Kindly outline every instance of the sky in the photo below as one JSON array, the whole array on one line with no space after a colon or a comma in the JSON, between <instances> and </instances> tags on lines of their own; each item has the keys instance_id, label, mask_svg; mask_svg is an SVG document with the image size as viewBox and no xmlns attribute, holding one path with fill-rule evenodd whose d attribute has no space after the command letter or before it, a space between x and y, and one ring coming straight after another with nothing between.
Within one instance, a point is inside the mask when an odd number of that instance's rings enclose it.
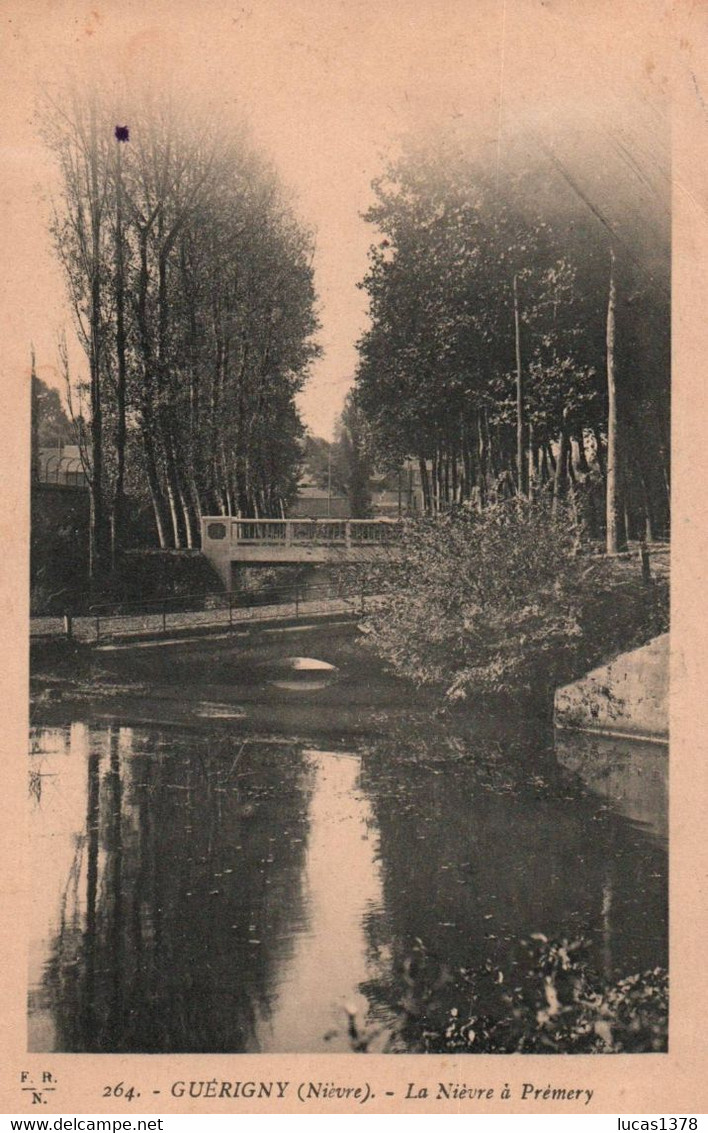
<instances>
[{"instance_id":1,"label":"sky","mask_svg":"<svg viewBox=\"0 0 708 1133\"><path fill-rule=\"evenodd\" d=\"M330 436L356 368L356 341L366 326L366 294L356 286L366 272L368 247L376 235L361 215L373 199L371 183L407 134L456 129L499 160L510 131L527 118L551 140L561 123L573 122L578 136L611 120L627 136L641 120L640 145L667 89L664 50L668 32L659 2L587 0L253 0L245 3L216 0L96 0L84 5L71 0L0 0L3 23L3 158L0 187L2 209L0 300L9 314L12 334L0 344L0 363L10 375L28 375L30 343L34 344L40 376L59 385L56 342L64 327L71 336L71 318L47 232L50 198L57 186L51 160L39 135L38 98L46 91L58 98L68 77L121 92L145 84L177 90L185 100L217 117L244 120L292 193L296 215L316 233L315 274L323 353L299 402L304 421L317 435ZM79 372L83 363L76 347L71 347Z\"/></svg>"}]
</instances>

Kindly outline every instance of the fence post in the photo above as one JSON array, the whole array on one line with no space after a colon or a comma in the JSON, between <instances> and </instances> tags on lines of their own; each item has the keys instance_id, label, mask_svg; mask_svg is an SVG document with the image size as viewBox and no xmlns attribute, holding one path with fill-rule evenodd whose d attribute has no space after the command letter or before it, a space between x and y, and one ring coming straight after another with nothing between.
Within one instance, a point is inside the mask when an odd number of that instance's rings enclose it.
<instances>
[{"instance_id":1,"label":"fence post","mask_svg":"<svg viewBox=\"0 0 708 1133\"><path fill-rule=\"evenodd\" d=\"M65 612L63 616L64 631L68 640L72 640L73 636L73 625L72 616L69 612Z\"/></svg>"},{"instance_id":2,"label":"fence post","mask_svg":"<svg viewBox=\"0 0 708 1133\"><path fill-rule=\"evenodd\" d=\"M650 585L652 581L649 552L643 539L640 543L640 558L641 562L642 578L645 585Z\"/></svg>"},{"instance_id":3,"label":"fence post","mask_svg":"<svg viewBox=\"0 0 708 1133\"><path fill-rule=\"evenodd\" d=\"M162 626L163 632L166 632L166 608L167 600L163 598L162 607Z\"/></svg>"}]
</instances>

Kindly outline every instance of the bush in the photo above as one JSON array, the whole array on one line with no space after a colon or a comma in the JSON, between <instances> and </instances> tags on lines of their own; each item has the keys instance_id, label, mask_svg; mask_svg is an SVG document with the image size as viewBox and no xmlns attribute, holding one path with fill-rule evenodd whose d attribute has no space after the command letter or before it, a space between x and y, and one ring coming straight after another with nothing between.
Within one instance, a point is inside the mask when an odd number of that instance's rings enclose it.
<instances>
[{"instance_id":1,"label":"bush","mask_svg":"<svg viewBox=\"0 0 708 1133\"><path fill-rule=\"evenodd\" d=\"M664 629L666 624L667 595L662 589L644 586L638 566L586 554L581 531L570 509L561 509L554 515L547 503L520 506L512 500L494 504L479 514L464 510L407 524L403 536L403 558L390 570L385 600L371 615L368 626L374 647L400 673L420 683L441 684L449 698L543 692L615 652L630 648Z\"/></svg>"},{"instance_id":2,"label":"bush","mask_svg":"<svg viewBox=\"0 0 708 1133\"><path fill-rule=\"evenodd\" d=\"M45 485L33 485L31 507L30 576L30 607L32 615L60 614L66 609L76 607L88 585L88 537L89 507L87 494Z\"/></svg>"},{"instance_id":3,"label":"bush","mask_svg":"<svg viewBox=\"0 0 708 1133\"><path fill-rule=\"evenodd\" d=\"M199 550L135 550L124 553L113 587L116 596L124 601L145 601L167 597L205 596L210 593L224 591L223 583L211 564Z\"/></svg>"},{"instance_id":4,"label":"bush","mask_svg":"<svg viewBox=\"0 0 708 1133\"><path fill-rule=\"evenodd\" d=\"M525 945L530 965L523 976L516 973L513 982L520 981L512 990L506 974L489 962L481 971L463 973L467 986L467 1009L450 1008L444 1019L436 1020L423 1010L424 1026L416 1042L427 1053L635 1053L658 1052L667 1050L668 1016L668 976L662 968L613 980L598 975L589 964L587 941L549 940L540 935Z\"/></svg>"},{"instance_id":5,"label":"bush","mask_svg":"<svg viewBox=\"0 0 708 1133\"><path fill-rule=\"evenodd\" d=\"M384 1025L360 1021L353 1010L346 1007L348 1044L354 1053L401 1051L430 1054L592 1054L665 1052L668 1047L668 975L664 967L615 979L597 974L589 961L590 946L587 940L549 939L537 933L528 941L518 942L524 959L503 969L489 959L480 967L453 973L430 954L419 939L403 964L401 992L395 1021Z\"/></svg>"},{"instance_id":6,"label":"bush","mask_svg":"<svg viewBox=\"0 0 708 1133\"><path fill-rule=\"evenodd\" d=\"M271 566L239 564L233 568L234 589L241 592L257 594L263 592L271 592L284 591L294 588L298 582L303 583L312 572L313 568L297 564L280 564Z\"/></svg>"}]
</instances>

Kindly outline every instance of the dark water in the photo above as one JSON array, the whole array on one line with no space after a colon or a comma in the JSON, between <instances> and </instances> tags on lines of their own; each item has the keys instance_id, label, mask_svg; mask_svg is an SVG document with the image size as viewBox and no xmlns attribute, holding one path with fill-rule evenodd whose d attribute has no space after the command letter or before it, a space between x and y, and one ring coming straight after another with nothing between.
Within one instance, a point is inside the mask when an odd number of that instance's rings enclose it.
<instances>
[{"instance_id":1,"label":"dark water","mask_svg":"<svg viewBox=\"0 0 708 1133\"><path fill-rule=\"evenodd\" d=\"M415 696L357 657L356 645L328 633L306 643L282 635L235 658L233 644L177 647L166 666L161 652L106 654L103 662L155 680L152 689L76 714L72 723L39 723L33 730L31 763L33 914L30 972L29 1050L216 1052L348 1050L347 1011L393 1050L406 1046L395 1025L411 981L411 957L424 945L429 982L446 971L446 997L456 1003L455 971L492 961L511 975L524 961L518 942L532 934L589 938L595 968L610 978L666 964L666 753L660 748L578 746L565 737L557 757L521 732L470 725L466 732L435 721ZM283 659L297 652L336 665L318 688L312 667L284 666L291 678L282 685ZM204 648L220 651L205 671ZM579 768L592 789L577 781Z\"/></svg>"}]
</instances>

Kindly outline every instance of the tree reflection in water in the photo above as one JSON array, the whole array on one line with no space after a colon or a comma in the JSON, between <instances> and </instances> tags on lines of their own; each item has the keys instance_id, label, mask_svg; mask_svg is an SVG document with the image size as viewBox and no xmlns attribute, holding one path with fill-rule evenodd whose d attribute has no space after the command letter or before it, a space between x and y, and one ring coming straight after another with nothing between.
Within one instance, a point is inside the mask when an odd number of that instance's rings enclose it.
<instances>
[{"instance_id":1,"label":"tree reflection in water","mask_svg":"<svg viewBox=\"0 0 708 1133\"><path fill-rule=\"evenodd\" d=\"M275 972L291 945L289 925L305 916L301 887L302 863L306 843L309 783L308 768L292 745L247 743L233 736L171 735L168 747L163 734L110 729L106 754L100 732L92 738L87 765L87 805L85 831L79 837L73 883L67 887L45 977L44 995L52 1003L57 1049L66 1051L233 1052L254 1049L258 1019L269 1017Z\"/></svg>"},{"instance_id":2,"label":"tree reflection in water","mask_svg":"<svg viewBox=\"0 0 708 1133\"><path fill-rule=\"evenodd\" d=\"M37 900L36 978L30 1004L31 1050L217 1052L348 1049L346 1006L355 1006L359 1049L384 1049L419 1050L426 1027L440 1031L454 1006L464 1019L480 1011L492 1014L532 976L532 952L523 943L539 933L553 941L589 940L589 965L606 983L667 964L666 858L658 791L651 824L639 819L634 792L626 816L616 806L626 787L618 779L622 767L636 776L636 757L611 762L617 772L604 799L558 765L548 738L488 720L463 731L423 715L388 718L368 745L358 738L355 751L308 749L286 737L257 740L212 720L208 730L75 727L63 738L64 764L51 746L59 730L38 733L46 743L48 776L36 805L34 878L53 877ZM55 784L72 803L63 818ZM46 915L54 916L48 941Z\"/></svg>"},{"instance_id":3,"label":"tree reflection in water","mask_svg":"<svg viewBox=\"0 0 708 1133\"><path fill-rule=\"evenodd\" d=\"M397 1009L402 1023L398 1038L401 1049L416 1049L427 1026L442 1025L451 1009L482 1011L497 1009L497 981L512 989L528 979L531 953L524 943L537 933L552 939L588 939L591 966L607 981L667 964L666 848L650 831L615 811L564 771L552 760L552 749L533 740L502 743L447 734L443 728L413 730L410 726L377 741L363 757L362 786L371 798L379 831L383 898L381 913L370 916L367 931L372 954L390 951L390 961L383 973L363 987L375 1013ZM470 972L494 972L494 979L476 981L474 1006L467 977Z\"/></svg>"}]
</instances>

